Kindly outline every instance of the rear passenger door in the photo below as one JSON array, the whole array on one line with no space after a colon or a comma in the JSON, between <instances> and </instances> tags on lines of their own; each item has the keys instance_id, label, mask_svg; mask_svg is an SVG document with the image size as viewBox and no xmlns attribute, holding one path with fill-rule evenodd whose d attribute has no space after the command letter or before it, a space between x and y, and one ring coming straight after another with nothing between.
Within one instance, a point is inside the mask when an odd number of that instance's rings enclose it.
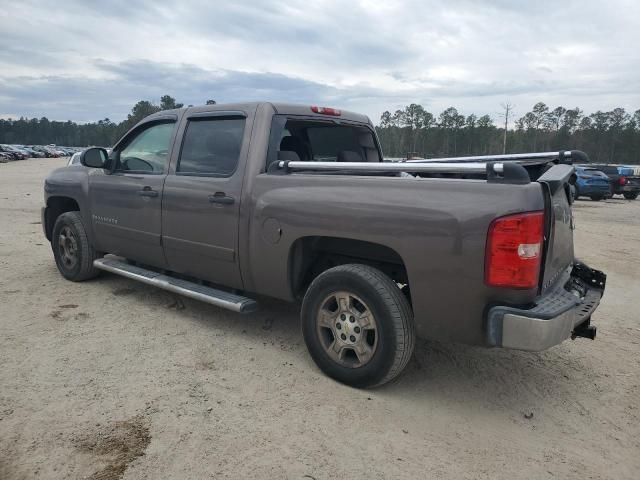
<instances>
[{"instance_id":1,"label":"rear passenger door","mask_svg":"<svg viewBox=\"0 0 640 480\"><path fill-rule=\"evenodd\" d=\"M183 122L182 143L178 157L165 181L162 207L163 245L166 259L171 270L215 283L235 288L242 288L238 255L238 233L240 205L245 159L248 149L250 131L246 126L246 116L239 112L211 112L189 116Z\"/></svg>"}]
</instances>

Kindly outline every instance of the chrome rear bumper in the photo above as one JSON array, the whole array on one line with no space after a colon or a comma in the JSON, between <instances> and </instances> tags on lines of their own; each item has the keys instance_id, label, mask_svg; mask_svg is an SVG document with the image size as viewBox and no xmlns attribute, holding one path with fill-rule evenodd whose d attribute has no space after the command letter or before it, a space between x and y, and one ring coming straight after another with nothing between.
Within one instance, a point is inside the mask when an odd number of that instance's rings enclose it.
<instances>
[{"instance_id":1,"label":"chrome rear bumper","mask_svg":"<svg viewBox=\"0 0 640 480\"><path fill-rule=\"evenodd\" d=\"M579 263L574 266L569 275L559 282L554 288L537 299L531 308L518 308L503 306L495 306L489 310L487 318L487 331L489 344L493 346L532 351L542 351L560 343L570 337L587 335L581 334L590 323L591 316L599 304L605 288L606 275L583 264ZM595 338L595 330L591 328L593 335L589 338Z\"/></svg>"}]
</instances>

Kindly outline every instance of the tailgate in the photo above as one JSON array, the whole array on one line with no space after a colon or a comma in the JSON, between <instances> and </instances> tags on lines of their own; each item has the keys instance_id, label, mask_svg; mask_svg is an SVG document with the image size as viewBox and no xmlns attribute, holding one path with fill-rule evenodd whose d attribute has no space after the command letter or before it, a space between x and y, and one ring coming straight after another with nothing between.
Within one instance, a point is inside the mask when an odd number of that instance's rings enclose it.
<instances>
[{"instance_id":1,"label":"tailgate","mask_svg":"<svg viewBox=\"0 0 640 480\"><path fill-rule=\"evenodd\" d=\"M574 173L574 168L570 165L561 164L554 166L542 175L537 181L541 183L545 199L545 210L547 222L545 228L545 244L543 260L543 269L541 279L541 291L543 292L553 285L563 272L567 270L573 263L574 259L573 230L573 217L569 199L569 181Z\"/></svg>"},{"instance_id":2,"label":"tailgate","mask_svg":"<svg viewBox=\"0 0 640 480\"><path fill-rule=\"evenodd\" d=\"M625 176L625 177L627 181L625 186L631 186L636 187L640 189L640 177L636 176Z\"/></svg>"}]
</instances>

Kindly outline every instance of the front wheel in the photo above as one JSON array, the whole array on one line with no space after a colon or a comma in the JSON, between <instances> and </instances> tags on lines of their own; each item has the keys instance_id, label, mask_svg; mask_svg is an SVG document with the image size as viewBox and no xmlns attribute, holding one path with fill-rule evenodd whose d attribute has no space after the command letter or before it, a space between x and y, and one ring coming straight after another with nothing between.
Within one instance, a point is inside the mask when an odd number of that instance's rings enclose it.
<instances>
[{"instance_id":1,"label":"front wheel","mask_svg":"<svg viewBox=\"0 0 640 480\"><path fill-rule=\"evenodd\" d=\"M67 279L73 281L83 281L96 276L101 272L93 266L93 261L100 256L89 242L80 213L76 211L70 211L62 214L57 218L53 229L51 245L58 270Z\"/></svg>"},{"instance_id":2,"label":"front wheel","mask_svg":"<svg viewBox=\"0 0 640 480\"><path fill-rule=\"evenodd\" d=\"M624 198L628 200L634 200L638 197L638 193L636 192L627 192L623 193Z\"/></svg>"},{"instance_id":3,"label":"front wheel","mask_svg":"<svg viewBox=\"0 0 640 480\"><path fill-rule=\"evenodd\" d=\"M400 374L408 362L413 352L415 341L415 333L411 308L404 294L390 278L377 269L362 264L349 264L335 267L323 272L313 281L304 298L301 315L303 338L314 361L325 374L343 383L356 387L374 387L389 382Z\"/></svg>"}]
</instances>

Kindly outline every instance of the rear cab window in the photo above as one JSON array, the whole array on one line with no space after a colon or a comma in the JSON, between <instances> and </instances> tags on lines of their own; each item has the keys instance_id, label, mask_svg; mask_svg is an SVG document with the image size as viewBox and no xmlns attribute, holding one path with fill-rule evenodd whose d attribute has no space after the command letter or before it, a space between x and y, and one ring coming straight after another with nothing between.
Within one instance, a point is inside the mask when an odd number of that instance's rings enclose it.
<instances>
[{"instance_id":1,"label":"rear cab window","mask_svg":"<svg viewBox=\"0 0 640 480\"><path fill-rule=\"evenodd\" d=\"M344 152L349 152L352 160L359 161L366 161L366 153L358 138L359 134L356 128L350 127L312 126L305 129L311 150L312 156L311 161L336 161L344 155Z\"/></svg>"},{"instance_id":2,"label":"rear cab window","mask_svg":"<svg viewBox=\"0 0 640 480\"><path fill-rule=\"evenodd\" d=\"M267 161L268 165L280 159L308 162L379 162L383 160L374 134L368 126L343 122L339 123L312 119L280 118L276 115L273 122L268 156Z\"/></svg>"}]
</instances>

